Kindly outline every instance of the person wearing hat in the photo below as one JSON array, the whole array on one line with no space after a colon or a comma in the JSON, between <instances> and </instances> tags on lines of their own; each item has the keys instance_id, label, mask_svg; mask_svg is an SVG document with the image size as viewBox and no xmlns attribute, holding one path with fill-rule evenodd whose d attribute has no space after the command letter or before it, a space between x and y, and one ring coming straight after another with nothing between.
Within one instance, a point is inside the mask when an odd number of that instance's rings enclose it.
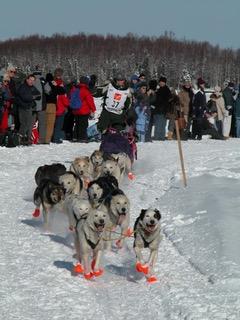
<instances>
[{"instance_id":1,"label":"person wearing hat","mask_svg":"<svg viewBox=\"0 0 240 320\"><path fill-rule=\"evenodd\" d=\"M198 88L199 89L195 95L194 97L193 104L192 119L193 117L192 130L192 139L196 139L200 140L202 139L203 121L204 115L207 109L207 103L205 91L205 82L202 78L198 78L197 82Z\"/></svg>"},{"instance_id":2,"label":"person wearing hat","mask_svg":"<svg viewBox=\"0 0 240 320\"><path fill-rule=\"evenodd\" d=\"M130 83L131 93L133 94L137 91L139 82L139 77L135 74L133 75L132 75L130 79Z\"/></svg>"},{"instance_id":3,"label":"person wearing hat","mask_svg":"<svg viewBox=\"0 0 240 320\"><path fill-rule=\"evenodd\" d=\"M90 77L86 76L81 76L79 80L79 83L74 90L77 88L81 89L79 91L81 106L79 109L72 109L72 112L74 116L75 125L73 134L75 143L76 142L88 142L87 130L89 117L94 115L96 108L93 97L90 91L89 87Z\"/></svg>"},{"instance_id":4,"label":"person wearing hat","mask_svg":"<svg viewBox=\"0 0 240 320\"><path fill-rule=\"evenodd\" d=\"M166 115L169 109L169 101L172 95L170 90L166 84L167 80L166 77L162 76L159 79L159 89L156 91L155 100L153 104L155 108L153 110L153 122L155 127L154 134L154 140L158 140L162 141L165 140L166 130L165 131L166 125Z\"/></svg>"},{"instance_id":5,"label":"person wearing hat","mask_svg":"<svg viewBox=\"0 0 240 320\"><path fill-rule=\"evenodd\" d=\"M215 86L214 89L214 93L216 97L215 99L217 110L216 124L219 134L223 135L223 121L226 114L228 114L228 113L225 107L225 103L224 99L222 95L221 88L220 86Z\"/></svg>"},{"instance_id":6,"label":"person wearing hat","mask_svg":"<svg viewBox=\"0 0 240 320\"><path fill-rule=\"evenodd\" d=\"M224 137L229 138L229 136L231 128L233 111L234 103L235 102L234 97L235 92L234 91L234 84L233 82L229 82L227 87L223 90L223 96L226 110L227 110L223 120L223 133Z\"/></svg>"},{"instance_id":7,"label":"person wearing hat","mask_svg":"<svg viewBox=\"0 0 240 320\"><path fill-rule=\"evenodd\" d=\"M113 128L117 130L117 131L121 131L125 129L127 124L127 120L134 121L136 117L135 111L131 107L132 96L130 90L129 86L124 75L121 72L117 73L112 82L109 83L108 86L103 89L103 107L97 125L98 130L103 133L109 128Z\"/></svg>"},{"instance_id":8,"label":"person wearing hat","mask_svg":"<svg viewBox=\"0 0 240 320\"><path fill-rule=\"evenodd\" d=\"M8 127L8 123L10 111L11 106L13 97L9 86L10 82L10 78L7 72L3 77L1 89L1 93L0 118L0 133L4 133L7 131Z\"/></svg>"},{"instance_id":9,"label":"person wearing hat","mask_svg":"<svg viewBox=\"0 0 240 320\"><path fill-rule=\"evenodd\" d=\"M238 93L234 106L234 112L235 118L236 120L235 119L236 131L236 137L239 138L240 138L240 85L239 87Z\"/></svg>"},{"instance_id":10,"label":"person wearing hat","mask_svg":"<svg viewBox=\"0 0 240 320\"><path fill-rule=\"evenodd\" d=\"M184 117L186 124L186 130L181 134L185 137L182 138L187 139L189 136L190 132L190 128L192 120L192 107L194 94L193 92L191 80L185 80L187 81L183 81L182 87L178 95L179 96L180 104L180 110Z\"/></svg>"}]
</instances>

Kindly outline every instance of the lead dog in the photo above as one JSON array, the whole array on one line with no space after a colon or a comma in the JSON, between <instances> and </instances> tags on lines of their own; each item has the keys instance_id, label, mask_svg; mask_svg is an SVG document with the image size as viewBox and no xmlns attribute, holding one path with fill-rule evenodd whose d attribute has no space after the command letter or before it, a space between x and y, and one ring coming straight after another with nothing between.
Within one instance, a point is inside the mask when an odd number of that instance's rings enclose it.
<instances>
[{"instance_id":1,"label":"lead dog","mask_svg":"<svg viewBox=\"0 0 240 320\"><path fill-rule=\"evenodd\" d=\"M161 239L160 231L161 229L160 223L161 215L159 210L150 208L148 209L142 209L140 215L136 220L134 226L134 238L135 238L133 247L136 255L137 260L136 265L136 270L139 272L143 272L146 276L148 282L154 282L158 280L154 275L154 266L157 260L158 250ZM142 248L148 248L150 251L149 259L145 262L142 253Z\"/></svg>"},{"instance_id":2,"label":"lead dog","mask_svg":"<svg viewBox=\"0 0 240 320\"><path fill-rule=\"evenodd\" d=\"M88 280L95 276L101 276L103 273L103 269L100 268L100 261L103 249L104 249L103 239L104 231L106 225L108 221L108 214L105 210L101 209L93 209L88 215L86 220L82 223L77 225L77 231L79 242L79 250L78 254L80 258L80 263L83 263L84 277Z\"/></svg>"},{"instance_id":3,"label":"lead dog","mask_svg":"<svg viewBox=\"0 0 240 320\"><path fill-rule=\"evenodd\" d=\"M34 203L36 206L35 213L37 210L40 214L40 208L44 209L42 210L44 222L44 226L47 228L49 223L49 219L48 215L50 210L57 204L64 200L65 195L64 190L64 188L58 183L52 181L48 179L45 179L40 182L39 186L35 189L34 195L33 197Z\"/></svg>"},{"instance_id":4,"label":"lead dog","mask_svg":"<svg viewBox=\"0 0 240 320\"><path fill-rule=\"evenodd\" d=\"M122 190L118 189L117 189L113 191L113 192L110 200L108 214L109 212L109 222L107 226L107 232L106 230L107 238L108 240L106 245L106 249L109 250L111 249L111 231L115 229L119 225L121 230L121 235L119 240L115 243L120 249L123 245L124 239L128 234L130 231L129 227L130 219L130 202L129 200Z\"/></svg>"}]
</instances>

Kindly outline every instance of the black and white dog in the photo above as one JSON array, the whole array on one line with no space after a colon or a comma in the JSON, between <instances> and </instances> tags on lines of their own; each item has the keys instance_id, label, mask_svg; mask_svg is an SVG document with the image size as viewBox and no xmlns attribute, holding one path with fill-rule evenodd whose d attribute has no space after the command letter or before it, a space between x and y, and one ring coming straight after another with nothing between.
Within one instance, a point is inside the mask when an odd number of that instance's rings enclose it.
<instances>
[{"instance_id":1,"label":"black and white dog","mask_svg":"<svg viewBox=\"0 0 240 320\"><path fill-rule=\"evenodd\" d=\"M160 223L161 215L159 210L150 208L148 209L142 209L140 215L136 220L134 226L134 245L133 245L137 260L136 265L136 270L139 272L143 272L146 276L148 282L156 282L157 280L154 274L154 266L156 262L157 258L159 245L161 241L161 237L160 232L161 228ZM143 248L147 248L151 251L148 259L149 260L145 261L142 253Z\"/></svg>"},{"instance_id":2,"label":"black and white dog","mask_svg":"<svg viewBox=\"0 0 240 320\"><path fill-rule=\"evenodd\" d=\"M54 163L50 165L45 165L38 167L38 168L35 174L35 181L37 185L39 185L42 179L48 179L54 182L59 182L59 177L65 173L66 172L66 168L63 164L59 163Z\"/></svg>"},{"instance_id":3,"label":"black and white dog","mask_svg":"<svg viewBox=\"0 0 240 320\"><path fill-rule=\"evenodd\" d=\"M35 190L33 198L34 202L36 206L35 212L38 212L38 217L40 213L40 210L41 206L43 210L42 210L44 222L44 226L48 228L49 219L48 214L51 209L57 204L64 200L65 194L63 186L58 183L48 179L43 179Z\"/></svg>"},{"instance_id":4,"label":"black and white dog","mask_svg":"<svg viewBox=\"0 0 240 320\"><path fill-rule=\"evenodd\" d=\"M116 189L118 188L118 183L117 179L113 176L109 175L102 177L100 177L97 179L90 182L87 189L88 195L89 200L93 208L97 208L108 203L111 198L112 192Z\"/></svg>"}]
</instances>

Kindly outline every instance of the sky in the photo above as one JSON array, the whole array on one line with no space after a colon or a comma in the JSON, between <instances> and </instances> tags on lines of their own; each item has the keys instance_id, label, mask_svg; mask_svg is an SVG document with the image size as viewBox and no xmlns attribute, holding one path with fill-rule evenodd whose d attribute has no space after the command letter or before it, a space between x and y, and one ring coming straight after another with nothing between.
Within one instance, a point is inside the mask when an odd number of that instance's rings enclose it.
<instances>
[{"instance_id":1,"label":"sky","mask_svg":"<svg viewBox=\"0 0 240 320\"><path fill-rule=\"evenodd\" d=\"M214 45L218 45L223 48L231 48L236 49L240 48L240 39L238 36L240 4L239 0L165 0L123 0L119 1L113 0L93 0L89 1L69 0L43 0L39 1L27 0L18 1L3 1L1 4L0 19L1 23L0 37L0 41L21 36L27 36L31 34L39 34L49 36L55 33L75 34L80 32L102 34L124 35L130 32L138 35L155 36L160 36L166 31L172 31L175 35L177 39L182 39L202 41L207 41Z\"/></svg>"}]
</instances>

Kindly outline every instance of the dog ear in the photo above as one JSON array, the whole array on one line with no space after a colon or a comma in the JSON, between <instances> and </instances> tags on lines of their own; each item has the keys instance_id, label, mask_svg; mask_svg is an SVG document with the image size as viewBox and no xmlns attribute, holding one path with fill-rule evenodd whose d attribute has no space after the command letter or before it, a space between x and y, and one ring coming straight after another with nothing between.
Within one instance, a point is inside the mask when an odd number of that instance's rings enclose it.
<instances>
[{"instance_id":1,"label":"dog ear","mask_svg":"<svg viewBox=\"0 0 240 320\"><path fill-rule=\"evenodd\" d=\"M154 215L155 218L159 220L161 219L161 214L159 210L158 209L154 209L155 214Z\"/></svg>"},{"instance_id":2,"label":"dog ear","mask_svg":"<svg viewBox=\"0 0 240 320\"><path fill-rule=\"evenodd\" d=\"M90 160L89 156L85 156L84 159L89 162Z\"/></svg>"},{"instance_id":3,"label":"dog ear","mask_svg":"<svg viewBox=\"0 0 240 320\"><path fill-rule=\"evenodd\" d=\"M142 219L143 221L146 211L148 210L146 209L142 209L139 217L141 221Z\"/></svg>"}]
</instances>

